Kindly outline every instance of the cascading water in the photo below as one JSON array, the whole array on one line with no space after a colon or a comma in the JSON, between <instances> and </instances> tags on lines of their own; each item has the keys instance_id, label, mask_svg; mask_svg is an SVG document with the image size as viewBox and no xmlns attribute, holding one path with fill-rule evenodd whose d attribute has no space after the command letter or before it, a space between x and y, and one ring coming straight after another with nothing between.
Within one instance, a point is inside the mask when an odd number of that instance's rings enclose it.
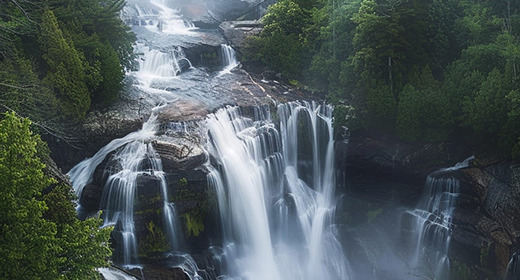
<instances>
[{"instance_id":1,"label":"cascading water","mask_svg":"<svg viewBox=\"0 0 520 280\"><path fill-rule=\"evenodd\" d=\"M130 134L123 138L114 140L104 147L91 158L84 160L73 168L68 174L78 195L81 196L81 188L92 181L95 169L110 153L116 152L111 158L114 162L111 169L105 170L106 181L103 190L100 208L103 212L104 226L115 225L117 237L122 255L121 265L130 266L139 265L137 243L135 234L134 213L134 203L136 191L136 182L139 177L145 175L157 178L160 185L163 202L163 228L166 232L171 251L177 249L179 232L178 219L174 208L168 200L168 194L166 182L163 172L161 162L150 141L157 131L156 116L152 116L143 126L142 130Z\"/></svg>"},{"instance_id":2,"label":"cascading water","mask_svg":"<svg viewBox=\"0 0 520 280\"><path fill-rule=\"evenodd\" d=\"M103 275L104 279L109 280L137 280L136 278L120 271L112 268L101 268L97 270Z\"/></svg>"},{"instance_id":3,"label":"cascading water","mask_svg":"<svg viewBox=\"0 0 520 280\"><path fill-rule=\"evenodd\" d=\"M506 276L505 274L504 280L516 280L520 279L520 254L518 253L514 253L511 258L506 271Z\"/></svg>"},{"instance_id":4,"label":"cascading water","mask_svg":"<svg viewBox=\"0 0 520 280\"><path fill-rule=\"evenodd\" d=\"M305 103L294 103L279 105L280 134L270 119L253 120L241 116L238 108L223 109L207 118L212 151L221 164L220 172L213 168L208 179L216 188L223 228L224 264L223 273L232 278L247 279L348 279L350 269L338 241L332 231L332 220L334 216L334 169L331 107ZM307 182L302 177L310 178Z\"/></svg>"},{"instance_id":5,"label":"cascading water","mask_svg":"<svg viewBox=\"0 0 520 280\"><path fill-rule=\"evenodd\" d=\"M131 5L131 8L126 8L125 14L132 14L137 21L132 23L135 25L142 26L153 32L168 34L190 34L190 32L196 28L192 23L183 19L178 10L167 7L167 1L163 0L158 0L156 1L150 1L151 7L150 5L146 6L141 3L136 3ZM135 11L129 12L127 9L132 9Z\"/></svg>"},{"instance_id":6,"label":"cascading water","mask_svg":"<svg viewBox=\"0 0 520 280\"><path fill-rule=\"evenodd\" d=\"M74 189L78 197L81 197L83 187L92 182L94 172L97 166L104 160L107 155L126 144L135 141L144 141L150 139L155 135L157 128L156 119L156 115L152 115L147 122L144 123L141 130L129 134L122 138L115 139L101 149L92 157L81 162L72 168L67 174L70 178Z\"/></svg>"},{"instance_id":7,"label":"cascading water","mask_svg":"<svg viewBox=\"0 0 520 280\"><path fill-rule=\"evenodd\" d=\"M141 55L138 60L139 64L139 71L133 73L136 77L139 83L137 86L142 92L150 94L150 99L153 99L160 103L168 103L176 100L179 98L173 93L164 89L175 80L182 71L193 67L191 63L186 57L181 47L171 48L168 52L164 52L139 44L135 45L135 52Z\"/></svg>"},{"instance_id":8,"label":"cascading water","mask_svg":"<svg viewBox=\"0 0 520 280\"><path fill-rule=\"evenodd\" d=\"M234 49L230 46L226 44L222 44L221 47L221 53L223 68L219 74L220 75L222 75L230 73L232 69L233 69L238 66L238 62L236 58L236 53Z\"/></svg>"},{"instance_id":9,"label":"cascading water","mask_svg":"<svg viewBox=\"0 0 520 280\"><path fill-rule=\"evenodd\" d=\"M411 219L410 223L412 235L411 238L412 254L411 258L412 262L412 266L419 274L428 275L437 279L449 279L450 264L448 255L451 238L452 218L457 205L460 186L459 180L451 176L448 172L462 168L467 167L469 163L474 157L471 157L453 167L439 170L433 173L428 176L425 184L425 188L416 209L407 212Z\"/></svg>"},{"instance_id":10,"label":"cascading water","mask_svg":"<svg viewBox=\"0 0 520 280\"><path fill-rule=\"evenodd\" d=\"M191 23L182 19L180 15L178 10L172 9L166 6L166 0L161 0L159 1L151 1L151 3L155 5L160 9L159 14L159 22L157 25L158 30L166 34L187 34L196 27Z\"/></svg>"}]
</instances>

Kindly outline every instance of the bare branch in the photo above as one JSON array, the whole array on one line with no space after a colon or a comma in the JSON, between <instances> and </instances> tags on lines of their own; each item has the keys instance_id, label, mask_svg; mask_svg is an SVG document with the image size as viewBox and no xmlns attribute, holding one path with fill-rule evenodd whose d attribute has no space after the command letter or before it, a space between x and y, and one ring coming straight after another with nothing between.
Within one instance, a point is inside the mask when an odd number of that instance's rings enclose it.
<instances>
[{"instance_id":1,"label":"bare branch","mask_svg":"<svg viewBox=\"0 0 520 280\"><path fill-rule=\"evenodd\" d=\"M32 22L35 23L29 16L28 14L21 6L16 0L9 0L13 3L22 11L27 19Z\"/></svg>"}]
</instances>

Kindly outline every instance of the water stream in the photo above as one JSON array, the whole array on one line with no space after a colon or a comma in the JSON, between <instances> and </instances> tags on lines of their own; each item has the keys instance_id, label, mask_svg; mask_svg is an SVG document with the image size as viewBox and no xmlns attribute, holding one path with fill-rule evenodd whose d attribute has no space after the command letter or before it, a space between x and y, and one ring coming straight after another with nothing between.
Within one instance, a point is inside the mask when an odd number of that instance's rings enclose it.
<instances>
[{"instance_id":1,"label":"water stream","mask_svg":"<svg viewBox=\"0 0 520 280\"><path fill-rule=\"evenodd\" d=\"M468 167L469 162L475 158L471 157L453 167L441 169L429 175L428 175L422 195L416 208L405 213L411 215L411 228L412 235L410 239L412 248L411 266L421 274L440 279L449 280L450 260L448 256L450 246L452 227L452 218L458 202L458 196L460 192L460 183L458 179L453 177L449 172L462 168Z\"/></svg>"},{"instance_id":2,"label":"water stream","mask_svg":"<svg viewBox=\"0 0 520 280\"><path fill-rule=\"evenodd\" d=\"M212 150L221 163L221 172L212 169L210 177L218 195L224 238L225 273L233 279L348 279L349 267L341 247L332 230L334 211L334 193L335 183L333 173L334 168L331 107L306 103L290 103L278 105L278 116L281 122L279 131L270 119L253 120L242 116L238 108L222 109L207 118ZM309 184L304 181L301 173L310 169L312 179ZM304 157L298 151L298 143L308 145L299 150L306 150L310 157Z\"/></svg>"},{"instance_id":3,"label":"water stream","mask_svg":"<svg viewBox=\"0 0 520 280\"><path fill-rule=\"evenodd\" d=\"M238 66L238 62L236 58L236 53L234 49L230 46L226 44L222 44L221 47L221 54L222 58L223 70L220 71L219 76L231 73L231 70Z\"/></svg>"},{"instance_id":4,"label":"water stream","mask_svg":"<svg viewBox=\"0 0 520 280\"><path fill-rule=\"evenodd\" d=\"M376 271L360 279L355 267L351 267L352 258L336 226L336 207L338 196L335 170L332 107L324 104L293 102L277 105L275 113L265 106L255 107L253 114L242 114L241 107L226 107L215 111L199 122L201 138L207 140L204 147L213 159L204 165L208 183L216 195L221 238L206 250L211 253L213 268L201 271L187 244L183 244L182 229L175 205L170 200L169 187L160 156L154 148L153 142L161 132L160 126L168 122L163 119L160 124L155 113L160 108L184 98L197 98L225 103L209 79L222 79L236 75L231 70L239 65L234 49L225 43L221 45L222 69L209 74L207 69L198 69L191 64L181 47L166 42L179 36L195 36L193 24L185 21L179 11L169 7L165 1L129 1L132 5L136 26L147 31L135 46L139 68L127 74L138 92L138 99L156 106L141 129L126 136L112 141L93 156L79 163L68 173L77 195L81 197L84 187L93 182L97 170L103 162L111 162L103 173L103 192L101 207L105 226L116 226L112 237L117 242L115 263L127 267L142 266L134 216L138 181L142 177L153 178L159 184L161 204L161 222L159 226L166 236L168 247L163 256L169 260L168 266L180 267L191 279L276 280L300 280L395 279L376 276ZM462 164L451 169L444 169L428 177L423 195L416 209L406 211L411 234L408 246L412 248L408 257L410 269L420 268L422 276L431 273L437 279L449 279L449 263L448 253L451 235L451 221L459 192L457 179L443 174L466 165ZM100 269L107 279L133 279L121 275L120 271ZM409 275L409 271L399 268L401 279L418 279ZM193 95L194 88L201 89L202 96ZM161 46L152 45L160 40Z\"/></svg>"}]
</instances>

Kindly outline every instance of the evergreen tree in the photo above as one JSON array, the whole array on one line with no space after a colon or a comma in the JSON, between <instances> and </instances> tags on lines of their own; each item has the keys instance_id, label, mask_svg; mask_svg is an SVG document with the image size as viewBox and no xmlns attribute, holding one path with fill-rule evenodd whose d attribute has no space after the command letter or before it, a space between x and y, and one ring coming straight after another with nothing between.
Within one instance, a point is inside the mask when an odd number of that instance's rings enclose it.
<instances>
[{"instance_id":1,"label":"evergreen tree","mask_svg":"<svg viewBox=\"0 0 520 280\"><path fill-rule=\"evenodd\" d=\"M56 182L44 174L44 165L40 159L45 153L37 149L45 146L39 137L30 131L30 122L26 119L20 119L11 112L0 116L0 209L2 213L0 220L0 279L100 279L96 268L106 266L111 253L108 244L109 237L112 227L100 229L101 219L89 219L80 222L76 217L69 186L60 185L55 187L46 195L41 192Z\"/></svg>"},{"instance_id":2,"label":"evergreen tree","mask_svg":"<svg viewBox=\"0 0 520 280\"><path fill-rule=\"evenodd\" d=\"M53 182L45 176L42 170L44 166L37 156L36 144L39 139L29 131L29 120L22 120L9 113L4 116L0 123L0 212L0 232L0 279L58 279L55 256L59 253L60 249L55 237L57 228L55 224L42 218L43 213L47 208L45 203L39 199L42 190Z\"/></svg>"},{"instance_id":3,"label":"evergreen tree","mask_svg":"<svg viewBox=\"0 0 520 280\"><path fill-rule=\"evenodd\" d=\"M57 20L52 11L46 10L42 17L41 30L39 40L44 53L43 57L49 67L44 82L54 89L58 99L62 112L65 117L71 118L79 120L84 118L90 106L90 96L85 81L85 71L80 56L70 41L65 39L59 26Z\"/></svg>"}]
</instances>

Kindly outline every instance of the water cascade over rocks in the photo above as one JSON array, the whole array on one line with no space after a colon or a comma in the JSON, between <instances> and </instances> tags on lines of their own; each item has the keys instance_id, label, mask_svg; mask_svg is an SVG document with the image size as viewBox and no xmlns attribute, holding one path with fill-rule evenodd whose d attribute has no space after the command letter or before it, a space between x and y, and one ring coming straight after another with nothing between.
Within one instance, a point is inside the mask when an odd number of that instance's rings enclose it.
<instances>
[{"instance_id":1,"label":"water cascade over rocks","mask_svg":"<svg viewBox=\"0 0 520 280\"><path fill-rule=\"evenodd\" d=\"M333 129L332 106L312 102L294 101L272 106L224 106L239 98L225 96L225 92L249 87L244 95L254 100L250 104L261 104L250 89L258 89L262 97L271 97L266 93L267 85L258 85L249 74L242 82L233 79L243 70L231 71L239 65L234 49L223 41L216 44L222 63L213 68L192 64L187 57L188 49L180 47L178 38L188 41L205 40L211 33L196 35L197 29L166 1L129 0L123 16L138 35L136 68L126 74L133 86L124 97L136 101L136 113L144 120L142 129L110 142L91 157L79 163L68 172L77 196L81 198L87 185L98 184L101 191L99 207L105 226L113 226L114 263L128 268L145 267L150 263L179 268L191 279L282 280L360 280L421 279L417 275L449 280L449 251L453 215L459 191L459 181L447 172L466 166L467 162L450 169L439 170L428 177L423 195L415 209L398 213L404 236L394 239L406 239L406 249L395 249L390 242L373 250L376 230L368 226L369 232L337 225L336 205L343 190L337 190ZM118 271L101 269L107 279L134 279ZM142 201L150 202L149 208L142 208ZM205 56L218 58L218 51ZM190 178L190 172L199 174L197 179ZM367 256L356 260L358 252ZM356 245L355 254L348 245ZM79 205L78 212L85 210ZM198 114L192 113L202 107Z\"/></svg>"},{"instance_id":2,"label":"water cascade over rocks","mask_svg":"<svg viewBox=\"0 0 520 280\"><path fill-rule=\"evenodd\" d=\"M217 191L223 231L224 261L227 265L223 271L233 279L349 279L349 267L333 228L335 189L331 107L305 103L290 103L277 106L280 121L280 130L270 121L268 113L266 119L261 118L255 121L242 116L237 108L223 109L207 118L212 152L221 164L219 173L214 168L209 176Z\"/></svg>"},{"instance_id":3,"label":"water cascade over rocks","mask_svg":"<svg viewBox=\"0 0 520 280\"><path fill-rule=\"evenodd\" d=\"M230 46L226 44L222 44L221 47L221 53L223 66L223 70L218 74L220 75L224 75L222 74L230 73L231 70L238 66L238 62L236 58L236 54L234 49Z\"/></svg>"},{"instance_id":4,"label":"water cascade over rocks","mask_svg":"<svg viewBox=\"0 0 520 280\"><path fill-rule=\"evenodd\" d=\"M422 195L416 209L405 212L409 219L411 236L410 237L410 246L412 246L411 267L417 270L417 274L433 277L436 279L449 280L450 264L448 255L450 246L452 227L452 219L458 200L458 196L460 192L460 183L458 179L453 177L449 172L468 166L470 160L475 158L471 157L453 167L442 169L428 175Z\"/></svg>"}]
</instances>

